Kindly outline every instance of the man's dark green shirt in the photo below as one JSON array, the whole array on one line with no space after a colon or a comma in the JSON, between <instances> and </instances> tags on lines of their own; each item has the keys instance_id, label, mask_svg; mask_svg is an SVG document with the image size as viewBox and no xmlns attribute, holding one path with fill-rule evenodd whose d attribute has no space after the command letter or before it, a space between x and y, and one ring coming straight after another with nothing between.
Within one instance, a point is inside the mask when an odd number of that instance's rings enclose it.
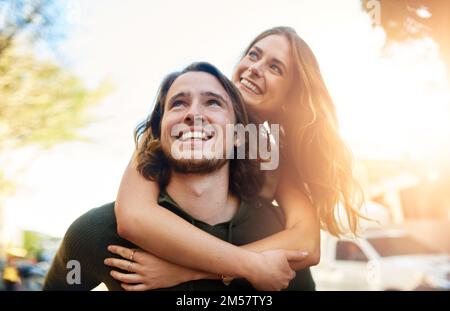
<instances>
[{"instance_id":1,"label":"man's dark green shirt","mask_svg":"<svg viewBox=\"0 0 450 311\"><path fill-rule=\"evenodd\" d=\"M46 278L43 290L91 290L103 282L110 290L123 290L118 282L110 276L111 267L105 265L103 260L109 257L118 257L107 250L107 246L113 244L133 248L137 248L134 244L121 238L117 232L117 224L114 209L114 202L113 202L91 210L78 218L69 228L55 257ZM162 191L158 200L159 204L204 231L221 239L236 245L241 245L260 240L284 229L284 218L282 210L267 200L258 197L252 202L242 202L237 212L230 221L214 225L210 225L192 217L184 211L170 198L168 194ZM228 287L220 280L200 280L190 281L164 290L254 290L249 282L243 279L235 279ZM290 283L288 290L315 290L315 285L308 268L297 272L295 277ZM75 275L78 262L80 270L79 278ZM75 265L71 261L76 259Z\"/></svg>"}]
</instances>

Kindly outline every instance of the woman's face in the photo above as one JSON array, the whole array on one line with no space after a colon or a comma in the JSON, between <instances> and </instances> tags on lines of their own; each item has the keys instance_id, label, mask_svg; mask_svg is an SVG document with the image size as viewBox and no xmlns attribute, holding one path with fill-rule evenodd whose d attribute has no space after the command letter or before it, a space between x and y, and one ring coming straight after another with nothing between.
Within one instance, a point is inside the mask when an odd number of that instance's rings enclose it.
<instances>
[{"instance_id":1,"label":"woman's face","mask_svg":"<svg viewBox=\"0 0 450 311\"><path fill-rule=\"evenodd\" d=\"M232 79L240 91L246 103L248 109L259 116L269 120L271 119L281 111L283 105L287 105L289 100L289 94L294 80L293 59L289 42L287 38L281 35L269 35L254 44L238 64L235 69Z\"/></svg>"}]
</instances>

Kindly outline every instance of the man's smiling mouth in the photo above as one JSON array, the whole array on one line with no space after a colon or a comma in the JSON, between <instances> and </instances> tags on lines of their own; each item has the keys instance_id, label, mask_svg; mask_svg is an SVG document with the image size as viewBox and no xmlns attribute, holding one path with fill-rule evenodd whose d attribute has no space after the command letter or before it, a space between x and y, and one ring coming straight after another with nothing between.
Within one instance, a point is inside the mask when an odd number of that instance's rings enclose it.
<instances>
[{"instance_id":1,"label":"man's smiling mouth","mask_svg":"<svg viewBox=\"0 0 450 311\"><path fill-rule=\"evenodd\" d=\"M185 132L180 132L178 136L175 136L177 140L181 141L183 142L196 140L207 141L214 137L214 132L208 133L204 131L187 131Z\"/></svg>"}]
</instances>

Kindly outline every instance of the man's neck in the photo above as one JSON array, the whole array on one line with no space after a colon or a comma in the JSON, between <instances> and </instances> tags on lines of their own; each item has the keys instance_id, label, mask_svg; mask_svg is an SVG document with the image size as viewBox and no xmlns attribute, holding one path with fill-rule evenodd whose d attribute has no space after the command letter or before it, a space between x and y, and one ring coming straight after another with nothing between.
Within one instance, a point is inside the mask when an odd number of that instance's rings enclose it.
<instances>
[{"instance_id":1,"label":"man's neck","mask_svg":"<svg viewBox=\"0 0 450 311\"><path fill-rule=\"evenodd\" d=\"M235 196L229 194L229 163L227 163L214 172L203 174L183 174L172 171L171 178L169 183L166 188L167 193L175 200L180 207L190 215L195 218L211 225L223 222L228 221L232 218L238 209L239 201Z\"/></svg>"}]
</instances>

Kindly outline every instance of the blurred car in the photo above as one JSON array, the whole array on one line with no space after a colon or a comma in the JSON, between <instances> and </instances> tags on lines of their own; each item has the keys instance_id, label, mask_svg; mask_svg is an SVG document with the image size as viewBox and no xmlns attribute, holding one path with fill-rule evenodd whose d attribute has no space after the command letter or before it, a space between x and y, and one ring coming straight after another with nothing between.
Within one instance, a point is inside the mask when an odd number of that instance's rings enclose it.
<instances>
[{"instance_id":1,"label":"blurred car","mask_svg":"<svg viewBox=\"0 0 450 311\"><path fill-rule=\"evenodd\" d=\"M47 270L49 270L45 262L29 263L31 262L22 262L18 264L19 273L21 278L21 285L18 290L25 291L40 291L42 288Z\"/></svg>"},{"instance_id":2,"label":"blurred car","mask_svg":"<svg viewBox=\"0 0 450 311\"><path fill-rule=\"evenodd\" d=\"M311 268L318 290L446 290L450 290L450 255L435 251L414 238L403 230L383 230L379 229L366 231L362 237L357 239L338 239L328 234L322 234L322 248L321 261L318 266Z\"/></svg>"}]
</instances>

